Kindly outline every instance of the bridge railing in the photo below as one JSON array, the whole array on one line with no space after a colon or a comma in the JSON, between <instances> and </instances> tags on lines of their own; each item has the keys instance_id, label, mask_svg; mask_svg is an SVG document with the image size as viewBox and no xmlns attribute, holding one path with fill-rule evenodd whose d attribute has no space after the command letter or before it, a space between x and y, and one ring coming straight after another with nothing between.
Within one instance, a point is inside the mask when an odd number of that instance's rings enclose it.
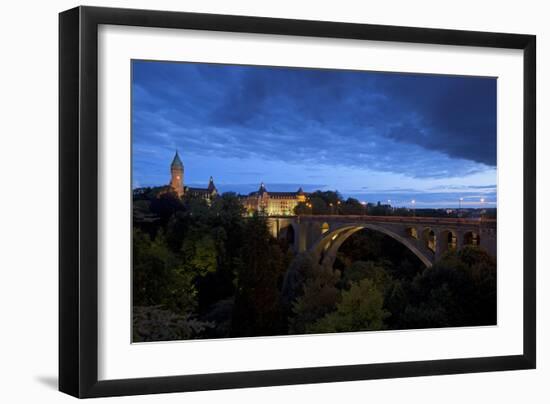
<instances>
[{"instance_id":1,"label":"bridge railing","mask_svg":"<svg viewBox=\"0 0 550 404\"><path fill-rule=\"evenodd\" d=\"M367 221L371 222L400 223L437 224L444 224L455 225L459 224L466 225L480 225L490 227L496 227L496 219L479 218L475 219L469 218L446 218L434 217L412 216L383 216L361 215L300 215L296 217L302 220L329 221L339 220L348 221Z\"/></svg>"}]
</instances>

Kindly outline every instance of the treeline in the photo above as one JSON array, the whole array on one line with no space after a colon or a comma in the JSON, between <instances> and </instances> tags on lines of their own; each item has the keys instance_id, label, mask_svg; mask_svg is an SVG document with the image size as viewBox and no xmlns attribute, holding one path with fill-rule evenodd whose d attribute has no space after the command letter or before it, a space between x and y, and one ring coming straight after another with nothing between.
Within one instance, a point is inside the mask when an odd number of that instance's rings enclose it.
<instances>
[{"instance_id":1,"label":"treeline","mask_svg":"<svg viewBox=\"0 0 550 404\"><path fill-rule=\"evenodd\" d=\"M270 335L286 332L280 304L280 289L286 269L292 257L285 241L275 240L269 233L266 218L258 215L248 218L243 217L243 208L237 196L228 192L213 200L210 206L203 199L187 198L180 199L169 191L159 194L157 190L147 190L134 194L133 273L134 341Z\"/></svg>"},{"instance_id":2,"label":"treeline","mask_svg":"<svg viewBox=\"0 0 550 404\"><path fill-rule=\"evenodd\" d=\"M364 230L349 238L342 246L333 268L322 266L306 253L295 256L285 240L276 240L270 234L266 217L259 215L243 217L243 208L236 194L227 193L213 200L209 206L203 199L181 198L163 189L144 189L134 193L133 270L133 337L135 342L201 338L219 338L308 333L494 324L496 320L496 262L480 249L474 248L450 253L432 268L424 269L420 261L405 247L385 235Z\"/></svg>"},{"instance_id":3,"label":"treeline","mask_svg":"<svg viewBox=\"0 0 550 404\"><path fill-rule=\"evenodd\" d=\"M397 207L379 201L375 203L369 202L364 204L355 198L344 198L340 193L333 191L316 191L310 194L307 201L298 203L294 210L295 215L359 215L382 216L398 216L405 217L409 216L428 217L445 217L454 218L458 217L469 218L478 218L482 216L489 219L496 219L496 208L472 209L474 208L456 209L430 208L415 208Z\"/></svg>"}]
</instances>

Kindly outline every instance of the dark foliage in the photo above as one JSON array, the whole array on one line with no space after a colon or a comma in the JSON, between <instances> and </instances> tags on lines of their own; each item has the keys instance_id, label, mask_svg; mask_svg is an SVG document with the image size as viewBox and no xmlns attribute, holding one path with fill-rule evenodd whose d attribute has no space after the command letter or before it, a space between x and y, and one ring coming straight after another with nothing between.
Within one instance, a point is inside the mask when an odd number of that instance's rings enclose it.
<instances>
[{"instance_id":1,"label":"dark foliage","mask_svg":"<svg viewBox=\"0 0 550 404\"><path fill-rule=\"evenodd\" d=\"M236 195L227 193L208 203L203 199L186 197L182 199L162 188L152 189L147 188L134 191L133 273L134 341L204 338L218 338L307 333L460 326L488 325L496 323L496 262L479 248L466 248L457 252L450 252L431 268L426 269L417 257L394 239L371 230L363 230L352 235L340 248L333 268L316 262L308 252L294 256L289 241L274 239L271 235L266 217L258 214L245 218L241 202ZM354 198L343 200L337 192L315 192L307 203L299 205L297 209L310 214L364 214L366 209L377 209L381 212L396 212L385 205L366 207Z\"/></svg>"}]
</instances>

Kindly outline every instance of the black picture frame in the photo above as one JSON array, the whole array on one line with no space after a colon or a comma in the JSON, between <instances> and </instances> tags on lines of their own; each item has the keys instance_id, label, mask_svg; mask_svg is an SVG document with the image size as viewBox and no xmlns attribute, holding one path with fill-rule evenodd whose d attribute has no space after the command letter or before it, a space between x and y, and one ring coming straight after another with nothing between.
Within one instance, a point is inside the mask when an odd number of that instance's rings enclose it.
<instances>
[{"instance_id":1,"label":"black picture frame","mask_svg":"<svg viewBox=\"0 0 550 404\"><path fill-rule=\"evenodd\" d=\"M59 14L59 260L59 387L61 391L80 398L283 385L494 371L536 368L536 167L536 36L525 35L299 20L143 10L77 7ZM235 32L350 39L518 49L523 50L524 70L523 85L524 157L523 309L523 355L489 357L288 369L98 381L98 159L98 28L100 24Z\"/></svg>"}]
</instances>

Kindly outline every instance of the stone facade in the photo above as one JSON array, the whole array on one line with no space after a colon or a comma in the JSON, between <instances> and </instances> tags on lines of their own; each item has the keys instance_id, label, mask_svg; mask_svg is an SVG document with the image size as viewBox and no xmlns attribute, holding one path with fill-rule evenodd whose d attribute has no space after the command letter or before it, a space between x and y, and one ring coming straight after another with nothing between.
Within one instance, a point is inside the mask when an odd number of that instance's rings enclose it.
<instances>
[{"instance_id":1,"label":"stone facade","mask_svg":"<svg viewBox=\"0 0 550 404\"><path fill-rule=\"evenodd\" d=\"M258 191L250 193L249 195L240 197L248 215L251 215L255 212L261 212L266 214L269 216L294 216L294 208L301 202L306 202L307 198L307 194L300 188L295 192L268 192L263 182L258 190Z\"/></svg>"}]
</instances>

